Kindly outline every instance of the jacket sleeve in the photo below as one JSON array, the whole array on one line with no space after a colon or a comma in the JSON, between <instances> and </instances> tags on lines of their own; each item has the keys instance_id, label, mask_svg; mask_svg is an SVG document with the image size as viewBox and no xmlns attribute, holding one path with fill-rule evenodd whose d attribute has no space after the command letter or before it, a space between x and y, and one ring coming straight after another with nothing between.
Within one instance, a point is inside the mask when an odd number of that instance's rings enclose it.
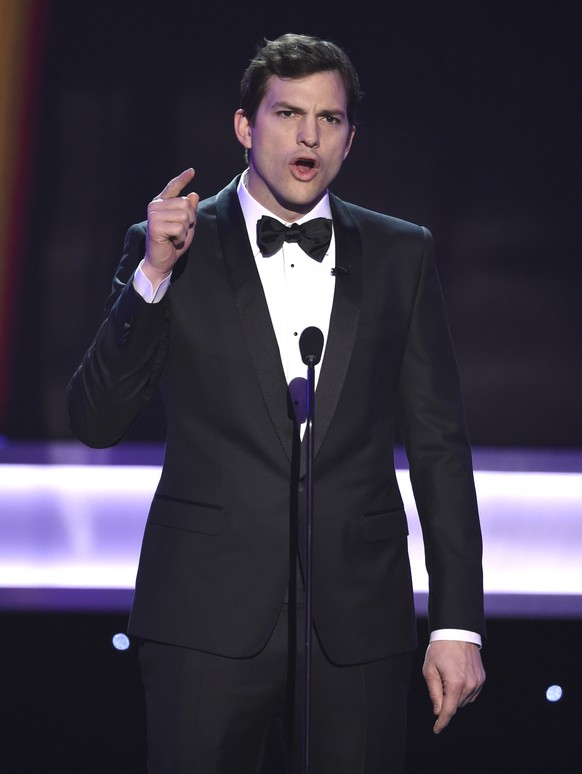
<instances>
[{"instance_id":1,"label":"jacket sleeve","mask_svg":"<svg viewBox=\"0 0 582 774\"><path fill-rule=\"evenodd\" d=\"M471 458L457 367L449 332L441 289L434 262L431 234L423 228L423 250L414 303L399 381L399 420L404 437L410 468L411 481L422 527L427 570L429 575L429 619L431 629L456 628L484 633L482 563L482 543Z\"/></svg>"},{"instance_id":2,"label":"jacket sleeve","mask_svg":"<svg viewBox=\"0 0 582 774\"><path fill-rule=\"evenodd\" d=\"M120 441L134 422L158 381L166 354L169 324L169 304L167 294L158 304L147 304L134 290L131 280L145 250L145 224L139 224L131 227L126 236L124 253L113 282L113 290L107 304L105 318L69 385L67 399L71 430L75 436L88 446L100 448L114 445Z\"/></svg>"}]
</instances>

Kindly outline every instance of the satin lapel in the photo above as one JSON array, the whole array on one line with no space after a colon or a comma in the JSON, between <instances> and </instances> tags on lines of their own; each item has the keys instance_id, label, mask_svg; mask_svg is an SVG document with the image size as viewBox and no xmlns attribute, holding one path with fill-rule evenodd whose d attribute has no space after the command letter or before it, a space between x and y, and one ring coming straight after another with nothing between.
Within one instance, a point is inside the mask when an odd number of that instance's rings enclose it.
<instances>
[{"instance_id":1,"label":"satin lapel","mask_svg":"<svg viewBox=\"0 0 582 774\"><path fill-rule=\"evenodd\" d=\"M290 461L292 457L293 422L289 415L288 392L278 346L260 279L248 240L246 228L236 192L238 178L217 195L217 223L227 271L233 292L236 307L249 353L269 415L282 445Z\"/></svg>"},{"instance_id":2,"label":"satin lapel","mask_svg":"<svg viewBox=\"0 0 582 774\"><path fill-rule=\"evenodd\" d=\"M361 274L362 252L361 238L357 225L343 202L330 194L335 239L336 262L336 281L328 337L315 396L315 455L319 452L335 412L351 357L360 313L361 295ZM301 475L305 474L305 437L302 446Z\"/></svg>"}]
</instances>

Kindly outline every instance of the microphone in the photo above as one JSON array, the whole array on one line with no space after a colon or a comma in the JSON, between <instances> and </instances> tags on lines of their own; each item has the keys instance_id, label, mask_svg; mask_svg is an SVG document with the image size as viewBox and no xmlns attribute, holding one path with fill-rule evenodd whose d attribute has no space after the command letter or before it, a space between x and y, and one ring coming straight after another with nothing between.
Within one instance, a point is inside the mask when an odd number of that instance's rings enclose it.
<instances>
[{"instance_id":1,"label":"microphone","mask_svg":"<svg viewBox=\"0 0 582 774\"><path fill-rule=\"evenodd\" d=\"M307 402L305 444L306 451L305 486L305 518L303 526L303 575L305 599L303 610L304 632L304 658L302 722L301 735L302 774L308 774L311 770L310 762L311 732L311 688L313 631L314 627L313 620L312 591L313 545L314 501L315 415L315 365L320 361L324 343L324 336L320 329L312 326L305 329L301 334L299 341L299 347L302 360L307 367Z\"/></svg>"},{"instance_id":2,"label":"microphone","mask_svg":"<svg viewBox=\"0 0 582 774\"><path fill-rule=\"evenodd\" d=\"M299 345L302 361L309 366L314 366L319 363L323 349L324 339L322 331L316 327L312 326L305 329L302 333L299 340Z\"/></svg>"}]
</instances>

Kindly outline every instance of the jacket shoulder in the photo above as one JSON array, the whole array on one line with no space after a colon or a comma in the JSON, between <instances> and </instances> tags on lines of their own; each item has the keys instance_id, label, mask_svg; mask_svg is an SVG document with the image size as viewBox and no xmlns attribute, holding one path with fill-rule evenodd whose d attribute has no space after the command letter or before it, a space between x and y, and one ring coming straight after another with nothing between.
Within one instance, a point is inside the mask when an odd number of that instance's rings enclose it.
<instances>
[{"instance_id":1,"label":"jacket shoulder","mask_svg":"<svg viewBox=\"0 0 582 774\"><path fill-rule=\"evenodd\" d=\"M197 211L197 221L216 218L219 202L231 201L236 198L236 194L238 183L240 176L236 176L224 189L209 197L202 199L199 203Z\"/></svg>"},{"instance_id":2,"label":"jacket shoulder","mask_svg":"<svg viewBox=\"0 0 582 774\"><path fill-rule=\"evenodd\" d=\"M391 215L368 209L352 203L344 201L332 195L333 205L338 212L350 216L360 229L379 230L385 234L420 239L424 239L431 236L429 230L423 226L407 221Z\"/></svg>"}]
</instances>

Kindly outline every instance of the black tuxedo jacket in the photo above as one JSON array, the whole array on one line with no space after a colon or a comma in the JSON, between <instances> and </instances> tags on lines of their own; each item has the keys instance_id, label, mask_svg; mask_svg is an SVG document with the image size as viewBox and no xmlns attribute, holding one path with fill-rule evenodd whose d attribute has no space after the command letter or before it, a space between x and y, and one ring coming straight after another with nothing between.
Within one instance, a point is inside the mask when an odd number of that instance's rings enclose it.
<instances>
[{"instance_id":1,"label":"black tuxedo jacket","mask_svg":"<svg viewBox=\"0 0 582 774\"><path fill-rule=\"evenodd\" d=\"M276 340L236 194L237 179L216 196L200 203L194 243L174 269L171 288L159 304L146 304L134 290L130 279L145 250L145 223L130 228L106 318L70 385L69 408L73 431L83 442L100 448L121 440L156 385L160 386L167 413L167 442L163 472L147 519L129 631L143 637L235 657L251 656L264 646L274 625L287 588L296 517L301 525L303 463ZM414 491L422 525L430 584L430 625L483 632L481 537L458 378L428 232L423 228L351 205L331 197L338 270L328 339L317 388L315 532L314 613L318 636L329 657L337 663L357 663L407 651L415 646L415 625L407 543L407 522L394 473L393 438L396 415L405 440Z\"/></svg>"}]
</instances>

